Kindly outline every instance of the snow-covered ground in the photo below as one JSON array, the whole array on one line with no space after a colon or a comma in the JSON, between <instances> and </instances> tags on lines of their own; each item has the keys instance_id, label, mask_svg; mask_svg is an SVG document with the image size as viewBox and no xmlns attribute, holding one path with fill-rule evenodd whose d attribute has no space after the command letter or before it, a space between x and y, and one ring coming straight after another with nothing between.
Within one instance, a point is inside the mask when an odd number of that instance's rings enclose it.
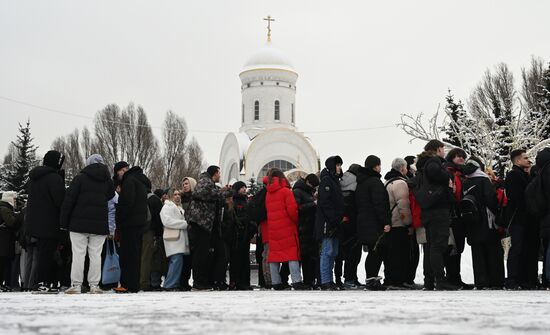
<instances>
[{"instance_id":1,"label":"snow-covered ground","mask_svg":"<svg viewBox=\"0 0 550 335\"><path fill-rule=\"evenodd\" d=\"M550 293L543 291L520 292L492 291L433 292L409 291L374 292L356 291L334 292L252 291L248 292L195 292L86 295L35 295L27 293L10 293L0 294L0 334L157 334L259 334L422 334L550 334Z\"/></svg>"}]
</instances>

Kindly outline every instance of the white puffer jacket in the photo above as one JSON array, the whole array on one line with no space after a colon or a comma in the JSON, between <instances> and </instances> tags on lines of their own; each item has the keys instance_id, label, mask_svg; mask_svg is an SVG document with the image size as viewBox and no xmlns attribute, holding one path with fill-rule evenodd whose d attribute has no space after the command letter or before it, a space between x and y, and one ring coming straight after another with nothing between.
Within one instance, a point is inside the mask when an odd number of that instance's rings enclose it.
<instances>
[{"instance_id":1,"label":"white puffer jacket","mask_svg":"<svg viewBox=\"0 0 550 335\"><path fill-rule=\"evenodd\" d=\"M181 253L186 254L190 254L189 242L187 229L188 225L184 217L184 210L171 201L166 200L160 213L161 221L166 228L179 229L180 233L178 240L170 241L164 240L164 244L167 257Z\"/></svg>"}]
</instances>

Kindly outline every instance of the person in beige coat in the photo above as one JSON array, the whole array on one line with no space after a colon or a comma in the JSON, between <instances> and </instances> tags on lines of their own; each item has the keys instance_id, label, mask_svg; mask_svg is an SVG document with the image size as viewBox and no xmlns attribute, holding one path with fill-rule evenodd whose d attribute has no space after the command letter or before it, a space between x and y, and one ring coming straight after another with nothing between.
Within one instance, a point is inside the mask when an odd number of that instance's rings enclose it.
<instances>
[{"instance_id":1,"label":"person in beige coat","mask_svg":"<svg viewBox=\"0 0 550 335\"><path fill-rule=\"evenodd\" d=\"M184 259L184 255L188 255L190 251L187 229L188 225L184 215L184 211L181 205L181 197L179 191L170 188L168 193L169 199L165 201L160 214L161 220L165 228L163 237L166 255L169 259L169 266L167 275L164 282L163 288L169 290L176 290L180 288L180 280L182 272Z\"/></svg>"},{"instance_id":2,"label":"person in beige coat","mask_svg":"<svg viewBox=\"0 0 550 335\"><path fill-rule=\"evenodd\" d=\"M390 232L385 236L387 248L387 260L386 264L384 286L404 287L408 279L408 271L410 258L409 251L409 235L413 233L411 227L412 221L409 198L409 189L406 181L407 167L407 162L401 158L395 158L392 163L392 169L385 175L386 185L390 203L391 219L392 223Z\"/></svg>"}]
</instances>

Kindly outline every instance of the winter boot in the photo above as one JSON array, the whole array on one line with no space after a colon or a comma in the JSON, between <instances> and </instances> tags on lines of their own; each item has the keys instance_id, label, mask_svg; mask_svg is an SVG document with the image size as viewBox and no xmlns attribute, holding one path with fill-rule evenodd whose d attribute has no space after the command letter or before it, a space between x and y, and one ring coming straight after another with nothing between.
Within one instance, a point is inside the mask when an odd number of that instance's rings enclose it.
<instances>
[{"instance_id":1,"label":"winter boot","mask_svg":"<svg viewBox=\"0 0 550 335\"><path fill-rule=\"evenodd\" d=\"M90 288L89 293L92 294L102 294L105 292L97 285L91 285Z\"/></svg>"},{"instance_id":2,"label":"winter boot","mask_svg":"<svg viewBox=\"0 0 550 335\"><path fill-rule=\"evenodd\" d=\"M445 279L440 279L442 280L436 280L436 284L435 289L438 291L453 291L460 290L460 286L455 285L449 282Z\"/></svg>"},{"instance_id":3,"label":"winter boot","mask_svg":"<svg viewBox=\"0 0 550 335\"><path fill-rule=\"evenodd\" d=\"M303 291L312 290L312 288L311 286L306 284L302 282L292 283L292 290L299 291Z\"/></svg>"},{"instance_id":4,"label":"winter boot","mask_svg":"<svg viewBox=\"0 0 550 335\"><path fill-rule=\"evenodd\" d=\"M379 277L374 277L370 278L367 278L365 288L365 290L372 291L385 291L386 289L387 288L383 286L380 281L382 279Z\"/></svg>"}]
</instances>

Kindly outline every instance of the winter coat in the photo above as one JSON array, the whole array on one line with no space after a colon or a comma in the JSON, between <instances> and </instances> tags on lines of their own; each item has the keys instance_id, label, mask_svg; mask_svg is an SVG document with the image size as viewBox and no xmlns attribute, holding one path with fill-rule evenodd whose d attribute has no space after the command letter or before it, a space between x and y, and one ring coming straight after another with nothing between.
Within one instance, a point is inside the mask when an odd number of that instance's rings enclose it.
<instances>
[{"instance_id":1,"label":"winter coat","mask_svg":"<svg viewBox=\"0 0 550 335\"><path fill-rule=\"evenodd\" d=\"M143 171L140 167L134 166L124 174L122 181L121 190L116 208L116 219L117 229L122 231L127 230L135 230L141 232L145 232L148 228L147 218L148 214L147 196L148 192L151 188L151 184L149 180L143 173Z\"/></svg>"},{"instance_id":2,"label":"winter coat","mask_svg":"<svg viewBox=\"0 0 550 335\"><path fill-rule=\"evenodd\" d=\"M335 157L330 157L327 161L327 167L321 171L320 182L318 190L318 205L316 213L316 237L319 241L326 237L335 237L344 216L344 201L339 180L339 176L336 175L336 168Z\"/></svg>"},{"instance_id":3,"label":"winter coat","mask_svg":"<svg viewBox=\"0 0 550 335\"><path fill-rule=\"evenodd\" d=\"M299 240L297 228L298 220L298 211L296 202L287 182L276 177L274 177L271 184L267 186L266 202L267 216L267 226L269 237L269 245L268 262L278 262L299 261L300 257Z\"/></svg>"},{"instance_id":4,"label":"winter coat","mask_svg":"<svg viewBox=\"0 0 550 335\"><path fill-rule=\"evenodd\" d=\"M147 202L151 217L151 224L150 228L153 232L155 237L162 237L163 233L163 224L160 216L161 210L163 206L162 200L156 195L152 193L148 194Z\"/></svg>"},{"instance_id":5,"label":"winter coat","mask_svg":"<svg viewBox=\"0 0 550 335\"><path fill-rule=\"evenodd\" d=\"M189 221L189 211L190 205L192 201L192 191L184 193L181 194L181 205L184 210L185 214L185 218Z\"/></svg>"},{"instance_id":6,"label":"winter coat","mask_svg":"<svg viewBox=\"0 0 550 335\"><path fill-rule=\"evenodd\" d=\"M374 245L378 239L383 233L384 226L391 225L391 221L389 199L388 193L384 185L380 179L381 175L376 171L362 167L359 169L357 177L357 186L355 196L357 212L357 232L359 242L366 245Z\"/></svg>"},{"instance_id":7,"label":"winter coat","mask_svg":"<svg viewBox=\"0 0 550 335\"><path fill-rule=\"evenodd\" d=\"M344 173L340 182L344 205L344 216L349 219L341 225L340 238L343 244L356 243L357 225L356 219L357 213L355 201L355 193L357 185L357 178L355 174L349 170Z\"/></svg>"},{"instance_id":8,"label":"winter coat","mask_svg":"<svg viewBox=\"0 0 550 335\"><path fill-rule=\"evenodd\" d=\"M46 166L39 166L32 169L29 174L29 193L26 212L25 225L26 232L31 236L36 238L53 239L59 238L60 234L60 210L65 194L65 186L64 181L56 169Z\"/></svg>"},{"instance_id":9,"label":"winter coat","mask_svg":"<svg viewBox=\"0 0 550 335\"><path fill-rule=\"evenodd\" d=\"M437 209L450 208L455 203L452 192L452 188L449 187L449 182L451 179L451 175L445 167L445 160L442 158L430 152L424 152L418 156L417 166L418 170L417 177L421 174L422 182L425 187L428 187L431 191L439 193L439 196L429 209ZM421 202L419 206L424 206Z\"/></svg>"},{"instance_id":10,"label":"winter coat","mask_svg":"<svg viewBox=\"0 0 550 335\"><path fill-rule=\"evenodd\" d=\"M13 206L9 203L4 201L0 201L0 257L5 257L12 258L15 254L15 250L16 232L20 227L22 219L20 215L15 214Z\"/></svg>"},{"instance_id":11,"label":"winter coat","mask_svg":"<svg viewBox=\"0 0 550 335\"><path fill-rule=\"evenodd\" d=\"M193 194L193 199L189 207L189 221L192 225L194 224L210 233L212 232L216 220L220 220L220 214L223 198L218 188L213 181L210 175L206 172L201 175Z\"/></svg>"},{"instance_id":12,"label":"winter coat","mask_svg":"<svg viewBox=\"0 0 550 335\"><path fill-rule=\"evenodd\" d=\"M476 200L476 205L479 216L479 222L466 225L466 233L468 244L475 245L498 240L500 239L495 222L498 206L498 202L495 187L487 175L478 169L474 174L467 176L463 183L463 190L464 194L470 194L474 196Z\"/></svg>"},{"instance_id":13,"label":"winter coat","mask_svg":"<svg viewBox=\"0 0 550 335\"><path fill-rule=\"evenodd\" d=\"M236 218L234 235L235 241L235 248L244 244L248 244L254 233L254 226L251 222L248 216L247 210L248 200L248 195L237 194L233 196L233 202L234 210Z\"/></svg>"},{"instance_id":14,"label":"winter coat","mask_svg":"<svg viewBox=\"0 0 550 335\"><path fill-rule=\"evenodd\" d=\"M299 217L298 218L298 232L301 251L302 255L315 255L318 251L317 242L315 238L315 221L317 205L314 197L315 189L306 184L305 179L300 179L293 185L293 194L297 204Z\"/></svg>"},{"instance_id":15,"label":"winter coat","mask_svg":"<svg viewBox=\"0 0 550 335\"><path fill-rule=\"evenodd\" d=\"M521 225L527 225L536 224L536 221L527 211L525 203L525 190L531 179L528 173L516 166L513 166L511 171L508 172L505 181L505 188L508 201L506 208L506 215L508 224Z\"/></svg>"},{"instance_id":16,"label":"winter coat","mask_svg":"<svg viewBox=\"0 0 550 335\"><path fill-rule=\"evenodd\" d=\"M72 232L79 233L101 235L109 235L108 216L109 218L108 201L114 197L115 193L112 179L106 166L100 163L96 163L87 166L73 179L66 193L61 209L60 224L61 228Z\"/></svg>"},{"instance_id":17,"label":"winter coat","mask_svg":"<svg viewBox=\"0 0 550 335\"><path fill-rule=\"evenodd\" d=\"M539 152L536 158L536 168L540 171L542 180L542 185L545 192L546 199L550 202L550 165L546 166L550 161L550 149L546 148ZM540 234L541 238L546 239L550 239L550 211L547 211L547 213L540 221ZM543 169L544 165L546 167Z\"/></svg>"},{"instance_id":18,"label":"winter coat","mask_svg":"<svg viewBox=\"0 0 550 335\"><path fill-rule=\"evenodd\" d=\"M408 185L406 180L400 172L393 169L387 173L384 178L387 181L385 185L389 198L389 202L391 214L392 227L408 227L412 225L412 216L410 208L409 193Z\"/></svg>"},{"instance_id":19,"label":"winter coat","mask_svg":"<svg viewBox=\"0 0 550 335\"><path fill-rule=\"evenodd\" d=\"M188 225L184 215L184 210L171 201L166 199L160 213L161 221L164 227L171 229L175 229L179 230L179 237L177 240L171 241L164 239L164 245L167 257L177 254L184 254L188 255L190 252L189 241L187 229Z\"/></svg>"}]
</instances>

